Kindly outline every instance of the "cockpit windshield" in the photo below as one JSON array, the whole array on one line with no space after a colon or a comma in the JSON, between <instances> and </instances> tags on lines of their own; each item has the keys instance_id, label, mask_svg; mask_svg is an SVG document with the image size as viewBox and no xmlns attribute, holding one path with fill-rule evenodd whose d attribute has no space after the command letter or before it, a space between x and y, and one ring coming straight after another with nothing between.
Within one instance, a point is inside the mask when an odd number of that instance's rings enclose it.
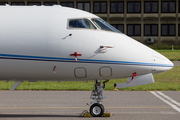
<instances>
[{"instance_id":1,"label":"cockpit windshield","mask_svg":"<svg viewBox=\"0 0 180 120\"><path fill-rule=\"evenodd\" d=\"M96 27L92 24L90 20L86 19L73 19L69 20L69 28L81 28L92 29L96 29Z\"/></svg>"},{"instance_id":2,"label":"cockpit windshield","mask_svg":"<svg viewBox=\"0 0 180 120\"><path fill-rule=\"evenodd\" d=\"M115 32L120 33L122 33L120 31L116 29L112 26L103 20L99 18L93 18L95 19L91 19L94 24L100 29L102 30Z\"/></svg>"},{"instance_id":3,"label":"cockpit windshield","mask_svg":"<svg viewBox=\"0 0 180 120\"><path fill-rule=\"evenodd\" d=\"M83 29L95 29L99 28L101 30L114 32L118 33L122 33L121 32L109 24L103 20L99 18L93 18L91 19L83 18L81 19L71 19L69 20L69 24L68 28L72 28Z\"/></svg>"}]
</instances>

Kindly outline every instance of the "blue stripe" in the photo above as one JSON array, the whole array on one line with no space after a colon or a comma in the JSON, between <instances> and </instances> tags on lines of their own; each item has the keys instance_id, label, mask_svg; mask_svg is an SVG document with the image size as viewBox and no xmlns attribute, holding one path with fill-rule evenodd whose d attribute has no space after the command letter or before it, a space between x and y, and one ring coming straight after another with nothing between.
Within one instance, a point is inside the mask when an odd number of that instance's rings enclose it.
<instances>
[{"instance_id":1,"label":"blue stripe","mask_svg":"<svg viewBox=\"0 0 180 120\"><path fill-rule=\"evenodd\" d=\"M42 61L47 61L62 62L68 62L89 63L105 64L112 64L127 65L132 65L147 66L152 66L167 67L173 67L173 65L171 64L164 64L148 63L136 62L120 61L116 61L104 60L100 60L84 59L78 59L78 61L74 61L76 60L73 58L63 58L49 57L35 56L19 55L4 54L0 54L0 59L8 59L23 60L27 60Z\"/></svg>"}]
</instances>

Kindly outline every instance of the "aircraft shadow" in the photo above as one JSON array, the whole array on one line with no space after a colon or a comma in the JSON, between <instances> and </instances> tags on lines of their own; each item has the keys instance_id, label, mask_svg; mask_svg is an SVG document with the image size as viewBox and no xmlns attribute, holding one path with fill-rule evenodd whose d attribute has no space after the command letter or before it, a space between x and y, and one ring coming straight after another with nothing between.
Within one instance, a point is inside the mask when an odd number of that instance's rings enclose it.
<instances>
[{"instance_id":1,"label":"aircraft shadow","mask_svg":"<svg viewBox=\"0 0 180 120\"><path fill-rule=\"evenodd\" d=\"M81 117L83 116L73 115L47 115L41 114L37 115L33 114L0 114L0 118L12 118L25 117Z\"/></svg>"}]
</instances>

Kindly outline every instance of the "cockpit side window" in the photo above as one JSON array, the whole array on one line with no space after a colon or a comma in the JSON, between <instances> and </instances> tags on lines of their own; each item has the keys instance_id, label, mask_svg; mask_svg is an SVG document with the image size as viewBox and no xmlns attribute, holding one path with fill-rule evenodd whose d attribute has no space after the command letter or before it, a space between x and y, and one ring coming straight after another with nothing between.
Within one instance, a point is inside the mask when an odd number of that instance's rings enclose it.
<instances>
[{"instance_id":1,"label":"cockpit side window","mask_svg":"<svg viewBox=\"0 0 180 120\"><path fill-rule=\"evenodd\" d=\"M92 20L92 21L98 28L102 30L115 32L120 33L122 33L120 31L116 29L112 26L103 20L99 18L95 18L93 19Z\"/></svg>"},{"instance_id":2,"label":"cockpit side window","mask_svg":"<svg viewBox=\"0 0 180 120\"><path fill-rule=\"evenodd\" d=\"M69 20L69 28L79 28L92 29L96 29L96 27L92 24L90 20L86 19L73 19Z\"/></svg>"}]
</instances>

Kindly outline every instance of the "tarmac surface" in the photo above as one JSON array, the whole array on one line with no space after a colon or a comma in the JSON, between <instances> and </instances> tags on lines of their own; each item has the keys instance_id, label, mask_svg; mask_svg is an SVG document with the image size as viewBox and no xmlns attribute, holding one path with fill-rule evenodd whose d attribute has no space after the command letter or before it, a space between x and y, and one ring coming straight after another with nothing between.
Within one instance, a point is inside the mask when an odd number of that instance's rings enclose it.
<instances>
[{"instance_id":1,"label":"tarmac surface","mask_svg":"<svg viewBox=\"0 0 180 120\"><path fill-rule=\"evenodd\" d=\"M103 95L107 97L102 103L105 107L105 111L111 112L113 115L110 117L92 118L94 117L85 118L80 116L84 110L89 110L89 106L86 105L86 103L91 102L90 97L91 91L0 91L0 120L61 120L59 119L66 120L85 120L93 119L127 120L180 120L180 91L149 92L151 91L104 91Z\"/></svg>"}]
</instances>

